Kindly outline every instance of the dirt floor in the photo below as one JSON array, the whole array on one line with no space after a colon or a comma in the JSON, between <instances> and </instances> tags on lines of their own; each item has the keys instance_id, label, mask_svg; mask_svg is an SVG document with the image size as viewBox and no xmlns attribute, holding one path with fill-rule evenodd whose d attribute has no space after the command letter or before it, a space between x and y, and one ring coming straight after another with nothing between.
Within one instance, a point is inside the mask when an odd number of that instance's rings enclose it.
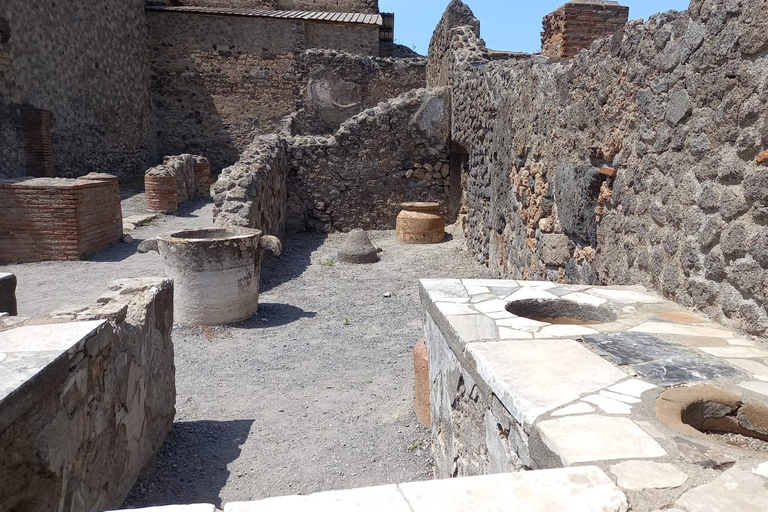
<instances>
[{"instance_id":1,"label":"dirt floor","mask_svg":"<svg viewBox=\"0 0 768 512\"><path fill-rule=\"evenodd\" d=\"M176 425L158 456L133 489L124 507L208 502L221 503L432 478L428 431L416 419L413 400L413 345L421 335L421 311L417 279L427 277L491 277L464 249L460 231L450 226L448 240L436 245L403 245L396 242L393 230L369 233L375 246L383 248L380 262L370 265L352 265L338 262L336 255L346 235L292 234L283 238L284 255L267 259L262 268L260 307L256 317L240 324L223 327L174 327L177 397ZM17 274L20 315L41 316L61 307L93 303L112 279L163 274L158 254L135 255L137 243L160 232L211 224L211 204L199 202L185 206L177 216L164 216L132 232L134 242L114 246L85 261L10 265L0 268ZM123 205L125 215L141 211L142 195L125 194Z\"/></svg>"}]
</instances>

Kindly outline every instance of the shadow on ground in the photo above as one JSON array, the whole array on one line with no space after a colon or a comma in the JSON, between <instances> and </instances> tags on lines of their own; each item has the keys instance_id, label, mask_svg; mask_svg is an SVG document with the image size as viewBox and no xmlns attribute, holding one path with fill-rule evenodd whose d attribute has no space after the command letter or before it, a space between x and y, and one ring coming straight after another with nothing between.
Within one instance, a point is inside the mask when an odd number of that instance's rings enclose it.
<instances>
[{"instance_id":1,"label":"shadow on ground","mask_svg":"<svg viewBox=\"0 0 768 512\"><path fill-rule=\"evenodd\" d=\"M281 238L283 248L282 255L274 258L268 251L263 251L264 258L262 262L260 291L264 292L276 287L301 275L311 265L311 254L322 245L327 236L323 233L288 233Z\"/></svg>"},{"instance_id":2,"label":"shadow on ground","mask_svg":"<svg viewBox=\"0 0 768 512\"><path fill-rule=\"evenodd\" d=\"M212 503L221 509L220 491L225 486L230 474L227 466L238 458L255 419L227 421L196 421L175 423L173 430L166 439L154 462L141 475L122 506L131 508L177 504Z\"/></svg>"},{"instance_id":3,"label":"shadow on ground","mask_svg":"<svg viewBox=\"0 0 768 512\"><path fill-rule=\"evenodd\" d=\"M259 308L256 315L236 325L238 328L249 329L253 329L283 326L303 318L312 318L316 316L317 312L305 311L298 307L286 304L278 303L263 303L259 300Z\"/></svg>"}]
</instances>

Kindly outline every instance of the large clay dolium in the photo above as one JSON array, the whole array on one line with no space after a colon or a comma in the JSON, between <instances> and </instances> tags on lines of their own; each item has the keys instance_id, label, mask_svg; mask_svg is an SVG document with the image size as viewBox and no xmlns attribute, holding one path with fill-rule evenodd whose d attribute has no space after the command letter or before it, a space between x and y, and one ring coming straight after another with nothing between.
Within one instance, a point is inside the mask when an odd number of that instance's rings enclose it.
<instances>
[{"instance_id":1,"label":"large clay dolium","mask_svg":"<svg viewBox=\"0 0 768 512\"><path fill-rule=\"evenodd\" d=\"M421 244L438 243L444 239L445 222L439 210L439 203L433 202L403 202L401 206L401 210L396 219L396 237L398 241L405 243Z\"/></svg>"},{"instance_id":2,"label":"large clay dolium","mask_svg":"<svg viewBox=\"0 0 768 512\"><path fill-rule=\"evenodd\" d=\"M257 312L261 261L261 253L266 247L278 256L281 251L281 242L274 236L263 236L260 230L234 227L185 230L162 234L155 239L143 241L137 251L144 253L154 249L160 254L166 275L174 280L174 323L182 325L219 325L238 322L249 318Z\"/></svg>"}]
</instances>

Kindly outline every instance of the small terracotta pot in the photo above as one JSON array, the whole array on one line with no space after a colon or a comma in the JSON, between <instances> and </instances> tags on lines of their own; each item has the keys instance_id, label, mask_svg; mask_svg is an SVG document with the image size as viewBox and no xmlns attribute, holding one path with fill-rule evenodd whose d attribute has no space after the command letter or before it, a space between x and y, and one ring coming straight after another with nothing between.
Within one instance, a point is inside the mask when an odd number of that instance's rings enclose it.
<instances>
[{"instance_id":1,"label":"small terracotta pot","mask_svg":"<svg viewBox=\"0 0 768 512\"><path fill-rule=\"evenodd\" d=\"M398 241L405 243L420 243L424 244L441 242L444 238L445 222L439 210L439 202L406 202L401 204L402 209L396 220L396 236Z\"/></svg>"}]
</instances>

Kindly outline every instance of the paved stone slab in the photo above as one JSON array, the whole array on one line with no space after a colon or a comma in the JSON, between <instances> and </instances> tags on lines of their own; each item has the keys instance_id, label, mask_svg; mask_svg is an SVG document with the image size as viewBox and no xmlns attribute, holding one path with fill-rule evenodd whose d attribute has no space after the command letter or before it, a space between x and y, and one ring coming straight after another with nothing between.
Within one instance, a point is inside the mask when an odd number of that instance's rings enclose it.
<instances>
[{"instance_id":1,"label":"paved stone slab","mask_svg":"<svg viewBox=\"0 0 768 512\"><path fill-rule=\"evenodd\" d=\"M633 404L640 403L642 399L610 391L602 390L599 394L600 396L628 404Z\"/></svg>"},{"instance_id":2,"label":"paved stone slab","mask_svg":"<svg viewBox=\"0 0 768 512\"><path fill-rule=\"evenodd\" d=\"M448 316L458 315L475 314L479 313L473 307L468 304L448 302L436 302L435 304L443 315Z\"/></svg>"},{"instance_id":3,"label":"paved stone slab","mask_svg":"<svg viewBox=\"0 0 768 512\"><path fill-rule=\"evenodd\" d=\"M504 327L498 327L499 337L500 340L523 339L533 339L535 335L531 332L527 332L525 331L512 329Z\"/></svg>"},{"instance_id":4,"label":"paved stone slab","mask_svg":"<svg viewBox=\"0 0 768 512\"><path fill-rule=\"evenodd\" d=\"M733 332L703 325L679 324L664 322L659 322L649 321L629 329L630 332L640 332L654 334L668 334L725 338L729 338L733 336Z\"/></svg>"},{"instance_id":5,"label":"paved stone slab","mask_svg":"<svg viewBox=\"0 0 768 512\"><path fill-rule=\"evenodd\" d=\"M573 340L562 339L550 340L539 339L468 344L467 351L476 361L478 374L491 386L493 391L519 423L530 426L540 415L576 400L584 395L595 392L626 378L626 374Z\"/></svg>"},{"instance_id":6,"label":"paved stone slab","mask_svg":"<svg viewBox=\"0 0 768 512\"><path fill-rule=\"evenodd\" d=\"M515 316L512 318L507 318L496 321L499 327L507 327L513 329L528 331L535 331L550 324L522 317Z\"/></svg>"},{"instance_id":7,"label":"paved stone slab","mask_svg":"<svg viewBox=\"0 0 768 512\"><path fill-rule=\"evenodd\" d=\"M499 299L494 299L475 304L475 308L479 311L486 314L491 313L505 312L506 308L507 302Z\"/></svg>"},{"instance_id":8,"label":"paved stone slab","mask_svg":"<svg viewBox=\"0 0 768 512\"><path fill-rule=\"evenodd\" d=\"M551 451L560 457L563 466L570 466L574 464L610 460L653 458L667 456L666 452L655 440L636 424L627 418L609 417L594 415L569 416L539 423L537 427L544 442Z\"/></svg>"},{"instance_id":9,"label":"paved stone slab","mask_svg":"<svg viewBox=\"0 0 768 512\"><path fill-rule=\"evenodd\" d=\"M597 352L617 364L622 365L634 364L672 357L684 353L690 353L687 348L673 344L654 336L646 334L622 332L623 333L604 333L584 336L584 340Z\"/></svg>"},{"instance_id":10,"label":"paved stone slab","mask_svg":"<svg viewBox=\"0 0 768 512\"><path fill-rule=\"evenodd\" d=\"M756 361L744 359L732 359L728 362L743 369L752 374L753 378L762 381L768 381L768 366L767 366Z\"/></svg>"},{"instance_id":11,"label":"paved stone slab","mask_svg":"<svg viewBox=\"0 0 768 512\"><path fill-rule=\"evenodd\" d=\"M15 352L8 354L0 354L0 403L6 397L39 372L58 358L62 356L62 351Z\"/></svg>"},{"instance_id":12,"label":"paved stone slab","mask_svg":"<svg viewBox=\"0 0 768 512\"><path fill-rule=\"evenodd\" d=\"M617 477L619 486L625 489L637 491L648 489L658 489L675 488L683 485L688 479L688 475L678 469L672 464L647 461L639 461L633 460L622 462L610 467L610 471Z\"/></svg>"},{"instance_id":13,"label":"paved stone slab","mask_svg":"<svg viewBox=\"0 0 768 512\"><path fill-rule=\"evenodd\" d=\"M412 512L405 499L398 489L396 485L381 486L318 493L305 496L290 496L270 498L258 501L229 503L224 506L224 512Z\"/></svg>"},{"instance_id":14,"label":"paved stone slab","mask_svg":"<svg viewBox=\"0 0 768 512\"><path fill-rule=\"evenodd\" d=\"M514 301L532 299L539 299L554 300L558 298L557 296L540 287L532 287L526 286L508 296L505 300L510 301Z\"/></svg>"},{"instance_id":15,"label":"paved stone slab","mask_svg":"<svg viewBox=\"0 0 768 512\"><path fill-rule=\"evenodd\" d=\"M674 503L688 512L765 512L768 508L768 482L763 478L739 467L735 467L728 470L716 479L709 483L686 492Z\"/></svg>"},{"instance_id":16,"label":"paved stone slab","mask_svg":"<svg viewBox=\"0 0 768 512\"><path fill-rule=\"evenodd\" d=\"M554 412L552 414L553 417L558 417L570 415L581 414L586 414L594 412L595 410L592 406L584 402L580 402L575 404L565 407Z\"/></svg>"},{"instance_id":17,"label":"paved stone slab","mask_svg":"<svg viewBox=\"0 0 768 512\"><path fill-rule=\"evenodd\" d=\"M751 381L749 382L743 382L739 384L740 387L768 396L768 382L756 381Z\"/></svg>"},{"instance_id":18,"label":"paved stone slab","mask_svg":"<svg viewBox=\"0 0 768 512\"><path fill-rule=\"evenodd\" d=\"M400 489L414 512L466 512L470 511L487 512L624 512L628 510L627 498L601 470L593 466L573 468L512 473L401 484Z\"/></svg>"},{"instance_id":19,"label":"paved stone slab","mask_svg":"<svg viewBox=\"0 0 768 512\"><path fill-rule=\"evenodd\" d=\"M727 347L702 347L701 350L716 357L729 358L763 358L768 356L768 351L754 347L746 346L731 346Z\"/></svg>"},{"instance_id":20,"label":"paved stone slab","mask_svg":"<svg viewBox=\"0 0 768 512\"><path fill-rule=\"evenodd\" d=\"M24 326L11 330L0 332L0 352L24 352L47 351L66 351L98 329L106 321L102 320L44 325Z\"/></svg>"},{"instance_id":21,"label":"paved stone slab","mask_svg":"<svg viewBox=\"0 0 768 512\"><path fill-rule=\"evenodd\" d=\"M596 334L599 332L586 326L563 324L554 325L554 324L542 328L537 334L537 337L572 337Z\"/></svg>"},{"instance_id":22,"label":"paved stone slab","mask_svg":"<svg viewBox=\"0 0 768 512\"><path fill-rule=\"evenodd\" d=\"M768 462L765 462L760 465L755 469L752 472L755 474L768 478Z\"/></svg>"},{"instance_id":23,"label":"paved stone slab","mask_svg":"<svg viewBox=\"0 0 768 512\"><path fill-rule=\"evenodd\" d=\"M677 448L686 460L706 468L719 468L726 467L736 462L735 458L725 452L713 447L703 445L675 435L673 439Z\"/></svg>"},{"instance_id":24,"label":"paved stone slab","mask_svg":"<svg viewBox=\"0 0 768 512\"><path fill-rule=\"evenodd\" d=\"M650 294L629 290L620 290L601 288L591 288L586 292L592 295L605 298L622 303L632 304L637 303L646 304L659 303L664 302L664 299Z\"/></svg>"},{"instance_id":25,"label":"paved stone slab","mask_svg":"<svg viewBox=\"0 0 768 512\"><path fill-rule=\"evenodd\" d=\"M714 357L694 355L688 355L672 356L667 359L632 365L632 369L648 380L665 387L688 383L712 380L723 378L745 378L748 374Z\"/></svg>"},{"instance_id":26,"label":"paved stone slab","mask_svg":"<svg viewBox=\"0 0 768 512\"><path fill-rule=\"evenodd\" d=\"M572 292L564 295L563 294L563 298L577 303L591 305L596 306L600 306L608 302L607 299L602 298L591 295L586 293L580 292Z\"/></svg>"},{"instance_id":27,"label":"paved stone slab","mask_svg":"<svg viewBox=\"0 0 768 512\"><path fill-rule=\"evenodd\" d=\"M459 336L466 342L483 339L496 338L497 335L496 324L494 320L483 315L479 314L471 315L452 316L446 317Z\"/></svg>"},{"instance_id":28,"label":"paved stone slab","mask_svg":"<svg viewBox=\"0 0 768 512\"><path fill-rule=\"evenodd\" d=\"M461 299L465 301L469 301L469 296L463 284L457 279L423 279L419 281L427 292L430 298L434 301L450 301L446 299Z\"/></svg>"},{"instance_id":29,"label":"paved stone slab","mask_svg":"<svg viewBox=\"0 0 768 512\"><path fill-rule=\"evenodd\" d=\"M631 407L629 404L599 395L590 395L583 398L583 401L596 405L604 412L608 414L621 414L626 415L631 414Z\"/></svg>"}]
</instances>

